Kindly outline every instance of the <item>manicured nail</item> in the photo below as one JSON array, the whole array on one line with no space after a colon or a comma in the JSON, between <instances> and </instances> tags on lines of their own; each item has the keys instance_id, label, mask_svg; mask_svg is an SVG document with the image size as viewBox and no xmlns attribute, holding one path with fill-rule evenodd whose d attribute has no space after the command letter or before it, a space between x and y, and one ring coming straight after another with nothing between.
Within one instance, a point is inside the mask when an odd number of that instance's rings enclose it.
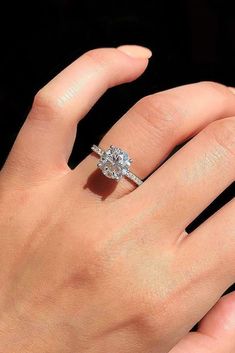
<instances>
[{"instance_id":1,"label":"manicured nail","mask_svg":"<svg viewBox=\"0 0 235 353\"><path fill-rule=\"evenodd\" d=\"M136 45L120 45L122 46L118 46L117 49L132 57L137 58L142 58L149 59L152 55L152 54L151 50L145 47Z\"/></svg>"},{"instance_id":2,"label":"manicured nail","mask_svg":"<svg viewBox=\"0 0 235 353\"><path fill-rule=\"evenodd\" d=\"M235 88L233 87L227 87L229 88L231 92L235 94Z\"/></svg>"}]
</instances>

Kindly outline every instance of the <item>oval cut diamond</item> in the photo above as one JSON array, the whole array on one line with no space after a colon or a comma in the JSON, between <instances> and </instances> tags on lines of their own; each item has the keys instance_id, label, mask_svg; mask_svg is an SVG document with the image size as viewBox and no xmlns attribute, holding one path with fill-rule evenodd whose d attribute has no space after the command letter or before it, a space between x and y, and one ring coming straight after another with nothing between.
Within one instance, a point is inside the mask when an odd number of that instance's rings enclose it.
<instances>
[{"instance_id":1,"label":"oval cut diamond","mask_svg":"<svg viewBox=\"0 0 235 353\"><path fill-rule=\"evenodd\" d=\"M126 152L117 147L111 145L110 148L103 152L102 156L101 156L98 164L97 165L102 171L104 175L110 178L118 180L124 175L128 172L128 169L132 161L131 160Z\"/></svg>"}]
</instances>

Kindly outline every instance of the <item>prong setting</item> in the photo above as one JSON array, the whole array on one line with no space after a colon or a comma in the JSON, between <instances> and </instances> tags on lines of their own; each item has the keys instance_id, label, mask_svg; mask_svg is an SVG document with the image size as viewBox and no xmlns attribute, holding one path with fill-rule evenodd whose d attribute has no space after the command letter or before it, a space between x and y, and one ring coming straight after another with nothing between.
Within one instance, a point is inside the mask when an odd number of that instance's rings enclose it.
<instances>
[{"instance_id":1,"label":"prong setting","mask_svg":"<svg viewBox=\"0 0 235 353\"><path fill-rule=\"evenodd\" d=\"M140 185L144 182L128 169L133 161L128 155L128 153L124 151L120 148L112 145L106 150L102 150L99 146L93 145L91 149L100 156L99 163L98 161L97 166L102 172L106 177L116 180L117 182L124 176L132 180L135 184Z\"/></svg>"}]
</instances>

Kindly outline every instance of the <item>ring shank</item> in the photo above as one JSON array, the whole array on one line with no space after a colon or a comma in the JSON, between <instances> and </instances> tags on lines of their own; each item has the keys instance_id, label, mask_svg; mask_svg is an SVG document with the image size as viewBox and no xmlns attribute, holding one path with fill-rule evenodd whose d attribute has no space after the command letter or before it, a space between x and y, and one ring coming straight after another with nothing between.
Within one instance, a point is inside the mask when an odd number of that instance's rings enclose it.
<instances>
[{"instance_id":1,"label":"ring shank","mask_svg":"<svg viewBox=\"0 0 235 353\"><path fill-rule=\"evenodd\" d=\"M131 180L132 181L137 185L139 186L144 182L132 172L129 169L126 174L124 176ZM92 151L99 155L101 157L104 152L104 150L103 150L99 147L95 145L92 145L91 150L92 148Z\"/></svg>"}]
</instances>

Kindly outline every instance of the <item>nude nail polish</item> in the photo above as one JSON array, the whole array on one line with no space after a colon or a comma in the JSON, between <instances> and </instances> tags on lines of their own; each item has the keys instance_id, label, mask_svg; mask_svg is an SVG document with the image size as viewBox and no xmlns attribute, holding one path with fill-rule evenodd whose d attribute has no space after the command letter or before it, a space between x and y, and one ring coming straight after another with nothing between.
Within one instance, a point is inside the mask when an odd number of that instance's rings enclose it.
<instances>
[{"instance_id":1,"label":"nude nail polish","mask_svg":"<svg viewBox=\"0 0 235 353\"><path fill-rule=\"evenodd\" d=\"M149 59L152 55L152 54L151 50L145 47L137 45L121 45L116 48L129 56L136 58L140 58Z\"/></svg>"}]
</instances>

